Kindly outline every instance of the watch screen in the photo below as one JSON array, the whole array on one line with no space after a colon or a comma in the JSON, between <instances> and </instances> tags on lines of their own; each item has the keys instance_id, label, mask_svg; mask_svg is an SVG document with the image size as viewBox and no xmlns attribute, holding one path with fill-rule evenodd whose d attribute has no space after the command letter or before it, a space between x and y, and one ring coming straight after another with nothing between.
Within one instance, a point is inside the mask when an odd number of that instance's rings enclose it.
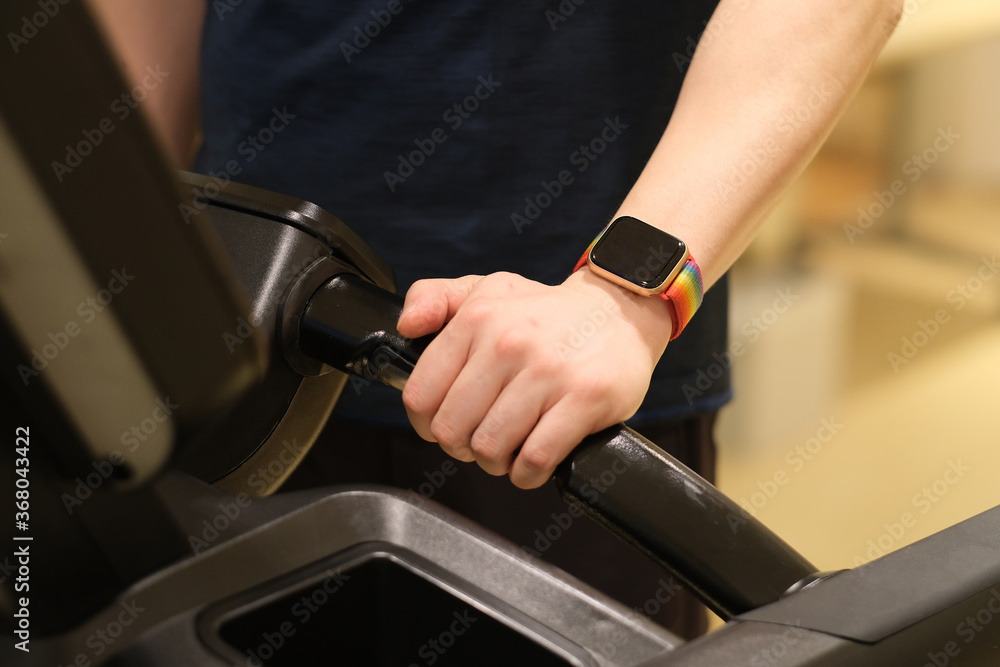
<instances>
[{"instance_id":1,"label":"watch screen","mask_svg":"<svg viewBox=\"0 0 1000 667\"><path fill-rule=\"evenodd\" d=\"M681 240L633 217L622 217L615 220L604 233L591 252L591 260L599 266L643 288L654 289L661 285L684 256L685 246Z\"/></svg>"}]
</instances>

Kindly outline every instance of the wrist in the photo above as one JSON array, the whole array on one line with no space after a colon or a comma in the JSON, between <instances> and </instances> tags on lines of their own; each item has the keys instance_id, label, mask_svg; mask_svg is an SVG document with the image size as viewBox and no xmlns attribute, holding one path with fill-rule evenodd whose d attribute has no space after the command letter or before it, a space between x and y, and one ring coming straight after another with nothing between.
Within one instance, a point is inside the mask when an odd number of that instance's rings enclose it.
<instances>
[{"instance_id":1,"label":"wrist","mask_svg":"<svg viewBox=\"0 0 1000 667\"><path fill-rule=\"evenodd\" d=\"M701 304L704 294L702 274L697 263L691 255L685 242L662 229L631 216L622 216L613 220L592 242L573 268L574 273L587 267L588 273L640 297L657 301L670 317L672 333L670 340L680 335Z\"/></svg>"},{"instance_id":2,"label":"wrist","mask_svg":"<svg viewBox=\"0 0 1000 667\"><path fill-rule=\"evenodd\" d=\"M662 299L642 296L610 282L595 274L586 265L573 273L563 282L563 286L588 295L604 310L611 311L623 321L633 327L647 344L656 362L665 349L672 336L673 322L668 306Z\"/></svg>"}]
</instances>

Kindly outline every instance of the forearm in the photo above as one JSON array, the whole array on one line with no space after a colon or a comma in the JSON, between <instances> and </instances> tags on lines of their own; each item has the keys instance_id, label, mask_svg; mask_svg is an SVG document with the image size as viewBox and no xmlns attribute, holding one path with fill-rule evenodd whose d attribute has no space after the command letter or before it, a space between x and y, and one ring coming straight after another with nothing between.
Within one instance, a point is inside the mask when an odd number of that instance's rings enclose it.
<instances>
[{"instance_id":1,"label":"forearm","mask_svg":"<svg viewBox=\"0 0 1000 667\"><path fill-rule=\"evenodd\" d=\"M141 105L175 166L188 167L192 156L198 125L199 47L205 10L205 0L87 0L112 45L122 69L132 86L143 85ZM147 67L158 71L155 86L142 84L154 80L147 76Z\"/></svg>"},{"instance_id":2,"label":"forearm","mask_svg":"<svg viewBox=\"0 0 1000 667\"><path fill-rule=\"evenodd\" d=\"M809 162L856 91L888 37L902 7L902 0L722 0L692 61L675 112L655 152L617 214L640 218L685 240L702 268L706 289L719 279L747 246L758 228L788 185Z\"/></svg>"}]
</instances>

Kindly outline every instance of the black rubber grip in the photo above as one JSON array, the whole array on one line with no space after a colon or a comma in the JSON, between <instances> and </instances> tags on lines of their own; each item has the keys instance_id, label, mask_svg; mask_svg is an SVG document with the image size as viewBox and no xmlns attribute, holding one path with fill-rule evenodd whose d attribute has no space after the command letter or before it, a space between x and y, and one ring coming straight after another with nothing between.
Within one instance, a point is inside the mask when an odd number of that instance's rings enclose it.
<instances>
[{"instance_id":1,"label":"black rubber grip","mask_svg":"<svg viewBox=\"0 0 1000 667\"><path fill-rule=\"evenodd\" d=\"M412 340L401 336L395 328L404 302L401 297L377 286L354 274L344 273L333 277L312 296L300 323L300 346L305 353L341 371L402 389L420 354L433 337Z\"/></svg>"},{"instance_id":2,"label":"black rubber grip","mask_svg":"<svg viewBox=\"0 0 1000 667\"><path fill-rule=\"evenodd\" d=\"M561 464L554 475L565 499L578 502L586 513L673 574L717 614L726 619L776 601L797 582L816 572L816 568L760 522L694 472L628 427L621 424L588 437Z\"/></svg>"}]
</instances>

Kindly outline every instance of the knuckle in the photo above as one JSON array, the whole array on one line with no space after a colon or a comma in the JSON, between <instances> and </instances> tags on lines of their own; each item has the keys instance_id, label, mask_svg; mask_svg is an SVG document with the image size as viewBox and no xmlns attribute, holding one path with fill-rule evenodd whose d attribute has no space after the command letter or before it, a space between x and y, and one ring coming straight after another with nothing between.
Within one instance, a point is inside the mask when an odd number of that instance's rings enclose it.
<instances>
[{"instance_id":1,"label":"knuckle","mask_svg":"<svg viewBox=\"0 0 1000 667\"><path fill-rule=\"evenodd\" d=\"M498 282L506 288L511 288L518 284L523 278L517 274L510 272L502 272L498 274Z\"/></svg>"},{"instance_id":2,"label":"knuckle","mask_svg":"<svg viewBox=\"0 0 1000 667\"><path fill-rule=\"evenodd\" d=\"M504 271L497 271L486 276L483 280L489 284L504 285L510 285L518 276L512 272Z\"/></svg>"},{"instance_id":3,"label":"knuckle","mask_svg":"<svg viewBox=\"0 0 1000 667\"><path fill-rule=\"evenodd\" d=\"M456 449L465 444L453 421L447 416L439 412L431 422L430 429L432 434L441 446L450 449Z\"/></svg>"},{"instance_id":4,"label":"knuckle","mask_svg":"<svg viewBox=\"0 0 1000 667\"><path fill-rule=\"evenodd\" d=\"M546 480L545 476L531 475L520 472L512 472L510 475L510 481L514 486L524 490L531 490L542 486Z\"/></svg>"},{"instance_id":5,"label":"knuckle","mask_svg":"<svg viewBox=\"0 0 1000 667\"><path fill-rule=\"evenodd\" d=\"M515 289L522 279L519 275L508 272L496 272L485 277L480 281L479 288L483 293L495 296L505 296Z\"/></svg>"},{"instance_id":6,"label":"knuckle","mask_svg":"<svg viewBox=\"0 0 1000 667\"><path fill-rule=\"evenodd\" d=\"M533 477L541 473L546 472L555 467L556 463L555 457L551 451L538 447L522 449L518 457L525 471Z\"/></svg>"},{"instance_id":7,"label":"knuckle","mask_svg":"<svg viewBox=\"0 0 1000 667\"><path fill-rule=\"evenodd\" d=\"M420 391L419 386L411 377L404 388L402 394L402 399L405 407L411 412L419 414L423 411L424 405L424 401Z\"/></svg>"},{"instance_id":8,"label":"knuckle","mask_svg":"<svg viewBox=\"0 0 1000 667\"><path fill-rule=\"evenodd\" d=\"M483 431L483 429L477 429L471 439L470 445L477 458L492 462L499 462L506 457L502 444L493 434Z\"/></svg>"},{"instance_id":9,"label":"knuckle","mask_svg":"<svg viewBox=\"0 0 1000 667\"><path fill-rule=\"evenodd\" d=\"M414 282L407 291L407 298L419 298L426 294L434 291L435 285L435 279L421 279Z\"/></svg>"},{"instance_id":10,"label":"knuckle","mask_svg":"<svg viewBox=\"0 0 1000 667\"><path fill-rule=\"evenodd\" d=\"M504 428L506 420L497 413L499 412L494 405L494 409L489 411L477 430L478 433L480 431L484 434L490 434L495 436L497 432Z\"/></svg>"},{"instance_id":11,"label":"knuckle","mask_svg":"<svg viewBox=\"0 0 1000 667\"><path fill-rule=\"evenodd\" d=\"M508 330L499 336L494 346L494 351L498 356L506 358L519 358L529 351L531 347L531 341L523 332L516 330Z\"/></svg>"},{"instance_id":12,"label":"knuckle","mask_svg":"<svg viewBox=\"0 0 1000 667\"><path fill-rule=\"evenodd\" d=\"M494 312L494 308L488 300L480 298L468 301L463 307L462 318L469 324L473 326L479 326L487 322L492 316Z\"/></svg>"},{"instance_id":13,"label":"knuckle","mask_svg":"<svg viewBox=\"0 0 1000 667\"><path fill-rule=\"evenodd\" d=\"M573 393L579 402L586 405L604 404L615 396L615 383L612 378L597 374L589 374L576 377L572 383Z\"/></svg>"},{"instance_id":14,"label":"knuckle","mask_svg":"<svg viewBox=\"0 0 1000 667\"><path fill-rule=\"evenodd\" d=\"M553 378L559 378L564 375L566 369L561 360L550 355L536 355L525 369L525 371L532 380L539 381L549 380Z\"/></svg>"},{"instance_id":15,"label":"knuckle","mask_svg":"<svg viewBox=\"0 0 1000 667\"><path fill-rule=\"evenodd\" d=\"M432 279L419 279L411 284L410 291L419 291L428 287L432 283Z\"/></svg>"}]
</instances>

